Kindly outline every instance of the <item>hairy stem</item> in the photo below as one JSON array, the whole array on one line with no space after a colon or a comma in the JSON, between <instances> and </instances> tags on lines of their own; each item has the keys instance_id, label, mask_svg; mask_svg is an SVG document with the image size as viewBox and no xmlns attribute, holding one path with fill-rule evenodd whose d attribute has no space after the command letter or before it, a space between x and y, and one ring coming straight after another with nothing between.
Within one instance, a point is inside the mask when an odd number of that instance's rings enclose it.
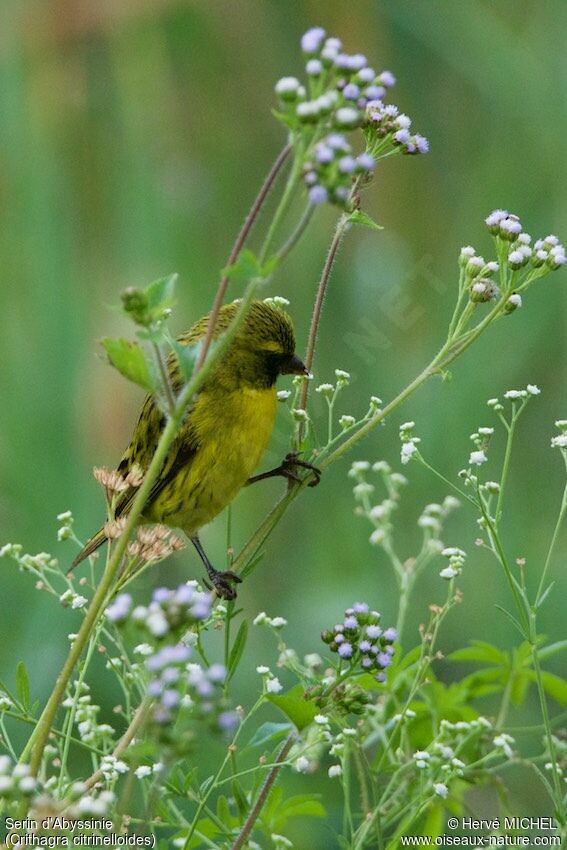
<instances>
[{"instance_id":1,"label":"hairy stem","mask_svg":"<svg viewBox=\"0 0 567 850\"><path fill-rule=\"evenodd\" d=\"M234 265L241 251L272 186L287 158L292 148L291 143L288 143L279 154L266 177L254 202L248 213L240 231L235 241L228 259L227 266ZM196 364L196 372L202 368L213 338L218 317L229 282L229 277L224 275L219 284L212 307L207 332L204 338Z\"/></svg>"},{"instance_id":2,"label":"hairy stem","mask_svg":"<svg viewBox=\"0 0 567 850\"><path fill-rule=\"evenodd\" d=\"M291 733L286 739L278 754L274 765L266 777L263 783L255 803L250 812L240 832L230 850L241 850L252 830L265 804L270 791L281 769L282 764L285 760L295 740L295 733Z\"/></svg>"},{"instance_id":3,"label":"hairy stem","mask_svg":"<svg viewBox=\"0 0 567 850\"><path fill-rule=\"evenodd\" d=\"M313 363L317 336L324 300L331 273L337 253L345 232L348 216L344 213L338 220L334 235L327 254L316 295L311 321L305 356L305 365L308 371L311 371ZM308 382L306 381L302 384L299 400L299 409L306 409L308 393ZM300 425L299 434L299 442L301 442L303 430Z\"/></svg>"}]
</instances>

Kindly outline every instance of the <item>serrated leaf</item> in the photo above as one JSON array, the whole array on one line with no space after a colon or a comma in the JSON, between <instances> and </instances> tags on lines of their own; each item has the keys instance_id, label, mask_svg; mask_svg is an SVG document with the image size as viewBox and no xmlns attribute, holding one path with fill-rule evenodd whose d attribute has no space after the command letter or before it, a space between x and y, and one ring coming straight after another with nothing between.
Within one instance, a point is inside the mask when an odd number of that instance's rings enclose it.
<instances>
[{"instance_id":1,"label":"serrated leaf","mask_svg":"<svg viewBox=\"0 0 567 850\"><path fill-rule=\"evenodd\" d=\"M375 230L383 230L384 228L374 221L371 216L359 209L354 209L348 217L348 223L359 224Z\"/></svg>"},{"instance_id":2,"label":"serrated leaf","mask_svg":"<svg viewBox=\"0 0 567 850\"><path fill-rule=\"evenodd\" d=\"M110 362L124 377L151 392L154 388L153 373L153 368L147 360L141 347L137 343L122 339L105 338L101 341Z\"/></svg>"},{"instance_id":3,"label":"serrated leaf","mask_svg":"<svg viewBox=\"0 0 567 850\"><path fill-rule=\"evenodd\" d=\"M258 728L248 743L249 747L261 746L271 741L277 740L291 731L292 725L288 723L265 722Z\"/></svg>"},{"instance_id":4,"label":"serrated leaf","mask_svg":"<svg viewBox=\"0 0 567 850\"><path fill-rule=\"evenodd\" d=\"M30 694L29 679L25 665L23 661L20 661L17 666L16 673L16 688L19 701L26 712L28 711L30 702Z\"/></svg>"},{"instance_id":5,"label":"serrated leaf","mask_svg":"<svg viewBox=\"0 0 567 850\"><path fill-rule=\"evenodd\" d=\"M175 301L175 289L179 276L175 273L150 283L143 291L147 299L148 311L151 318L156 321L162 318L164 310L171 308Z\"/></svg>"},{"instance_id":6,"label":"serrated leaf","mask_svg":"<svg viewBox=\"0 0 567 850\"><path fill-rule=\"evenodd\" d=\"M230 653L228 664L228 674L227 679L230 680L236 670L244 650L248 634L248 624L247 620L243 620L240 626Z\"/></svg>"},{"instance_id":7,"label":"serrated leaf","mask_svg":"<svg viewBox=\"0 0 567 850\"><path fill-rule=\"evenodd\" d=\"M246 249L241 252L233 265L225 267L222 271L222 275L234 280L248 280L262 277L262 267L256 255L250 249Z\"/></svg>"},{"instance_id":8,"label":"serrated leaf","mask_svg":"<svg viewBox=\"0 0 567 850\"><path fill-rule=\"evenodd\" d=\"M318 712L317 706L310 700L305 698L303 687L299 684L285 694L277 695L270 694L266 698L279 708L291 721L300 732L311 723Z\"/></svg>"}]
</instances>

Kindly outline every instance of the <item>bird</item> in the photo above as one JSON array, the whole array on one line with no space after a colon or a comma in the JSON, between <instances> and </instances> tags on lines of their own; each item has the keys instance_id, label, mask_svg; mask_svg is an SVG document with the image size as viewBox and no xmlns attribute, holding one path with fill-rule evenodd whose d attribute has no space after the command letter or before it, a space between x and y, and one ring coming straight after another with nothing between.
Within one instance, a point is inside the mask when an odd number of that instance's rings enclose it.
<instances>
[{"instance_id":1,"label":"bird","mask_svg":"<svg viewBox=\"0 0 567 850\"><path fill-rule=\"evenodd\" d=\"M254 300L239 330L194 397L143 508L139 524L157 523L182 530L195 546L216 594L225 599L236 598L235 584L242 578L232 570L218 571L209 560L199 539L199 531L224 509L244 486L273 476L282 475L291 482L300 480L299 469L309 469L312 473L311 487L319 482L320 470L299 458L299 452L289 452L280 465L272 470L252 476L269 442L275 419L277 402L276 381L280 375L309 375L307 368L295 352L295 335L291 317L273 302ZM116 470L125 478L133 471L146 472L167 419L153 395L147 395L130 442ZM177 339L182 345L193 346L205 338L211 317L208 313ZM235 318L240 303L234 302L221 307L215 323L213 340L223 334ZM176 396L184 385L178 359L172 352L167 359L167 372L172 391ZM72 569L107 541L104 525L84 546L73 562ZM121 495L115 507L115 518L127 517L137 491L137 486L129 486Z\"/></svg>"}]
</instances>

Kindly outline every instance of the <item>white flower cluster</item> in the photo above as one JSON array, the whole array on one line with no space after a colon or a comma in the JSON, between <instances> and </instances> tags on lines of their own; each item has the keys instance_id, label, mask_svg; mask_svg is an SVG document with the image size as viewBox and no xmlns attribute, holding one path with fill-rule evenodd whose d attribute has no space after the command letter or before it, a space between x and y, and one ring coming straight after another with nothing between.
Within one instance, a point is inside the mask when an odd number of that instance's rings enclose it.
<instances>
[{"instance_id":1,"label":"white flower cluster","mask_svg":"<svg viewBox=\"0 0 567 850\"><path fill-rule=\"evenodd\" d=\"M447 547L441 552L442 556L448 559L448 566L442 569L439 574L443 579L450 580L459 575L465 562L466 554L462 549L455 547Z\"/></svg>"}]
</instances>

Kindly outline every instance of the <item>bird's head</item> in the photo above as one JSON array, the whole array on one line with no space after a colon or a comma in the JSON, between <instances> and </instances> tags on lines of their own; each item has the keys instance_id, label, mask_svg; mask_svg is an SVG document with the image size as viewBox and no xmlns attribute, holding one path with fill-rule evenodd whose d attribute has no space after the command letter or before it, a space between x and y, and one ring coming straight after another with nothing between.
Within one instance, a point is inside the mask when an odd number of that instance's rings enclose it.
<instances>
[{"instance_id":1,"label":"bird's head","mask_svg":"<svg viewBox=\"0 0 567 850\"><path fill-rule=\"evenodd\" d=\"M279 308L263 301L254 301L232 346L231 358L241 380L249 385L265 387L273 386L279 375L291 374L296 375L308 375L308 370L295 352L295 337L293 325L289 316ZM237 305L227 305L223 310L231 308L236 312Z\"/></svg>"}]
</instances>

